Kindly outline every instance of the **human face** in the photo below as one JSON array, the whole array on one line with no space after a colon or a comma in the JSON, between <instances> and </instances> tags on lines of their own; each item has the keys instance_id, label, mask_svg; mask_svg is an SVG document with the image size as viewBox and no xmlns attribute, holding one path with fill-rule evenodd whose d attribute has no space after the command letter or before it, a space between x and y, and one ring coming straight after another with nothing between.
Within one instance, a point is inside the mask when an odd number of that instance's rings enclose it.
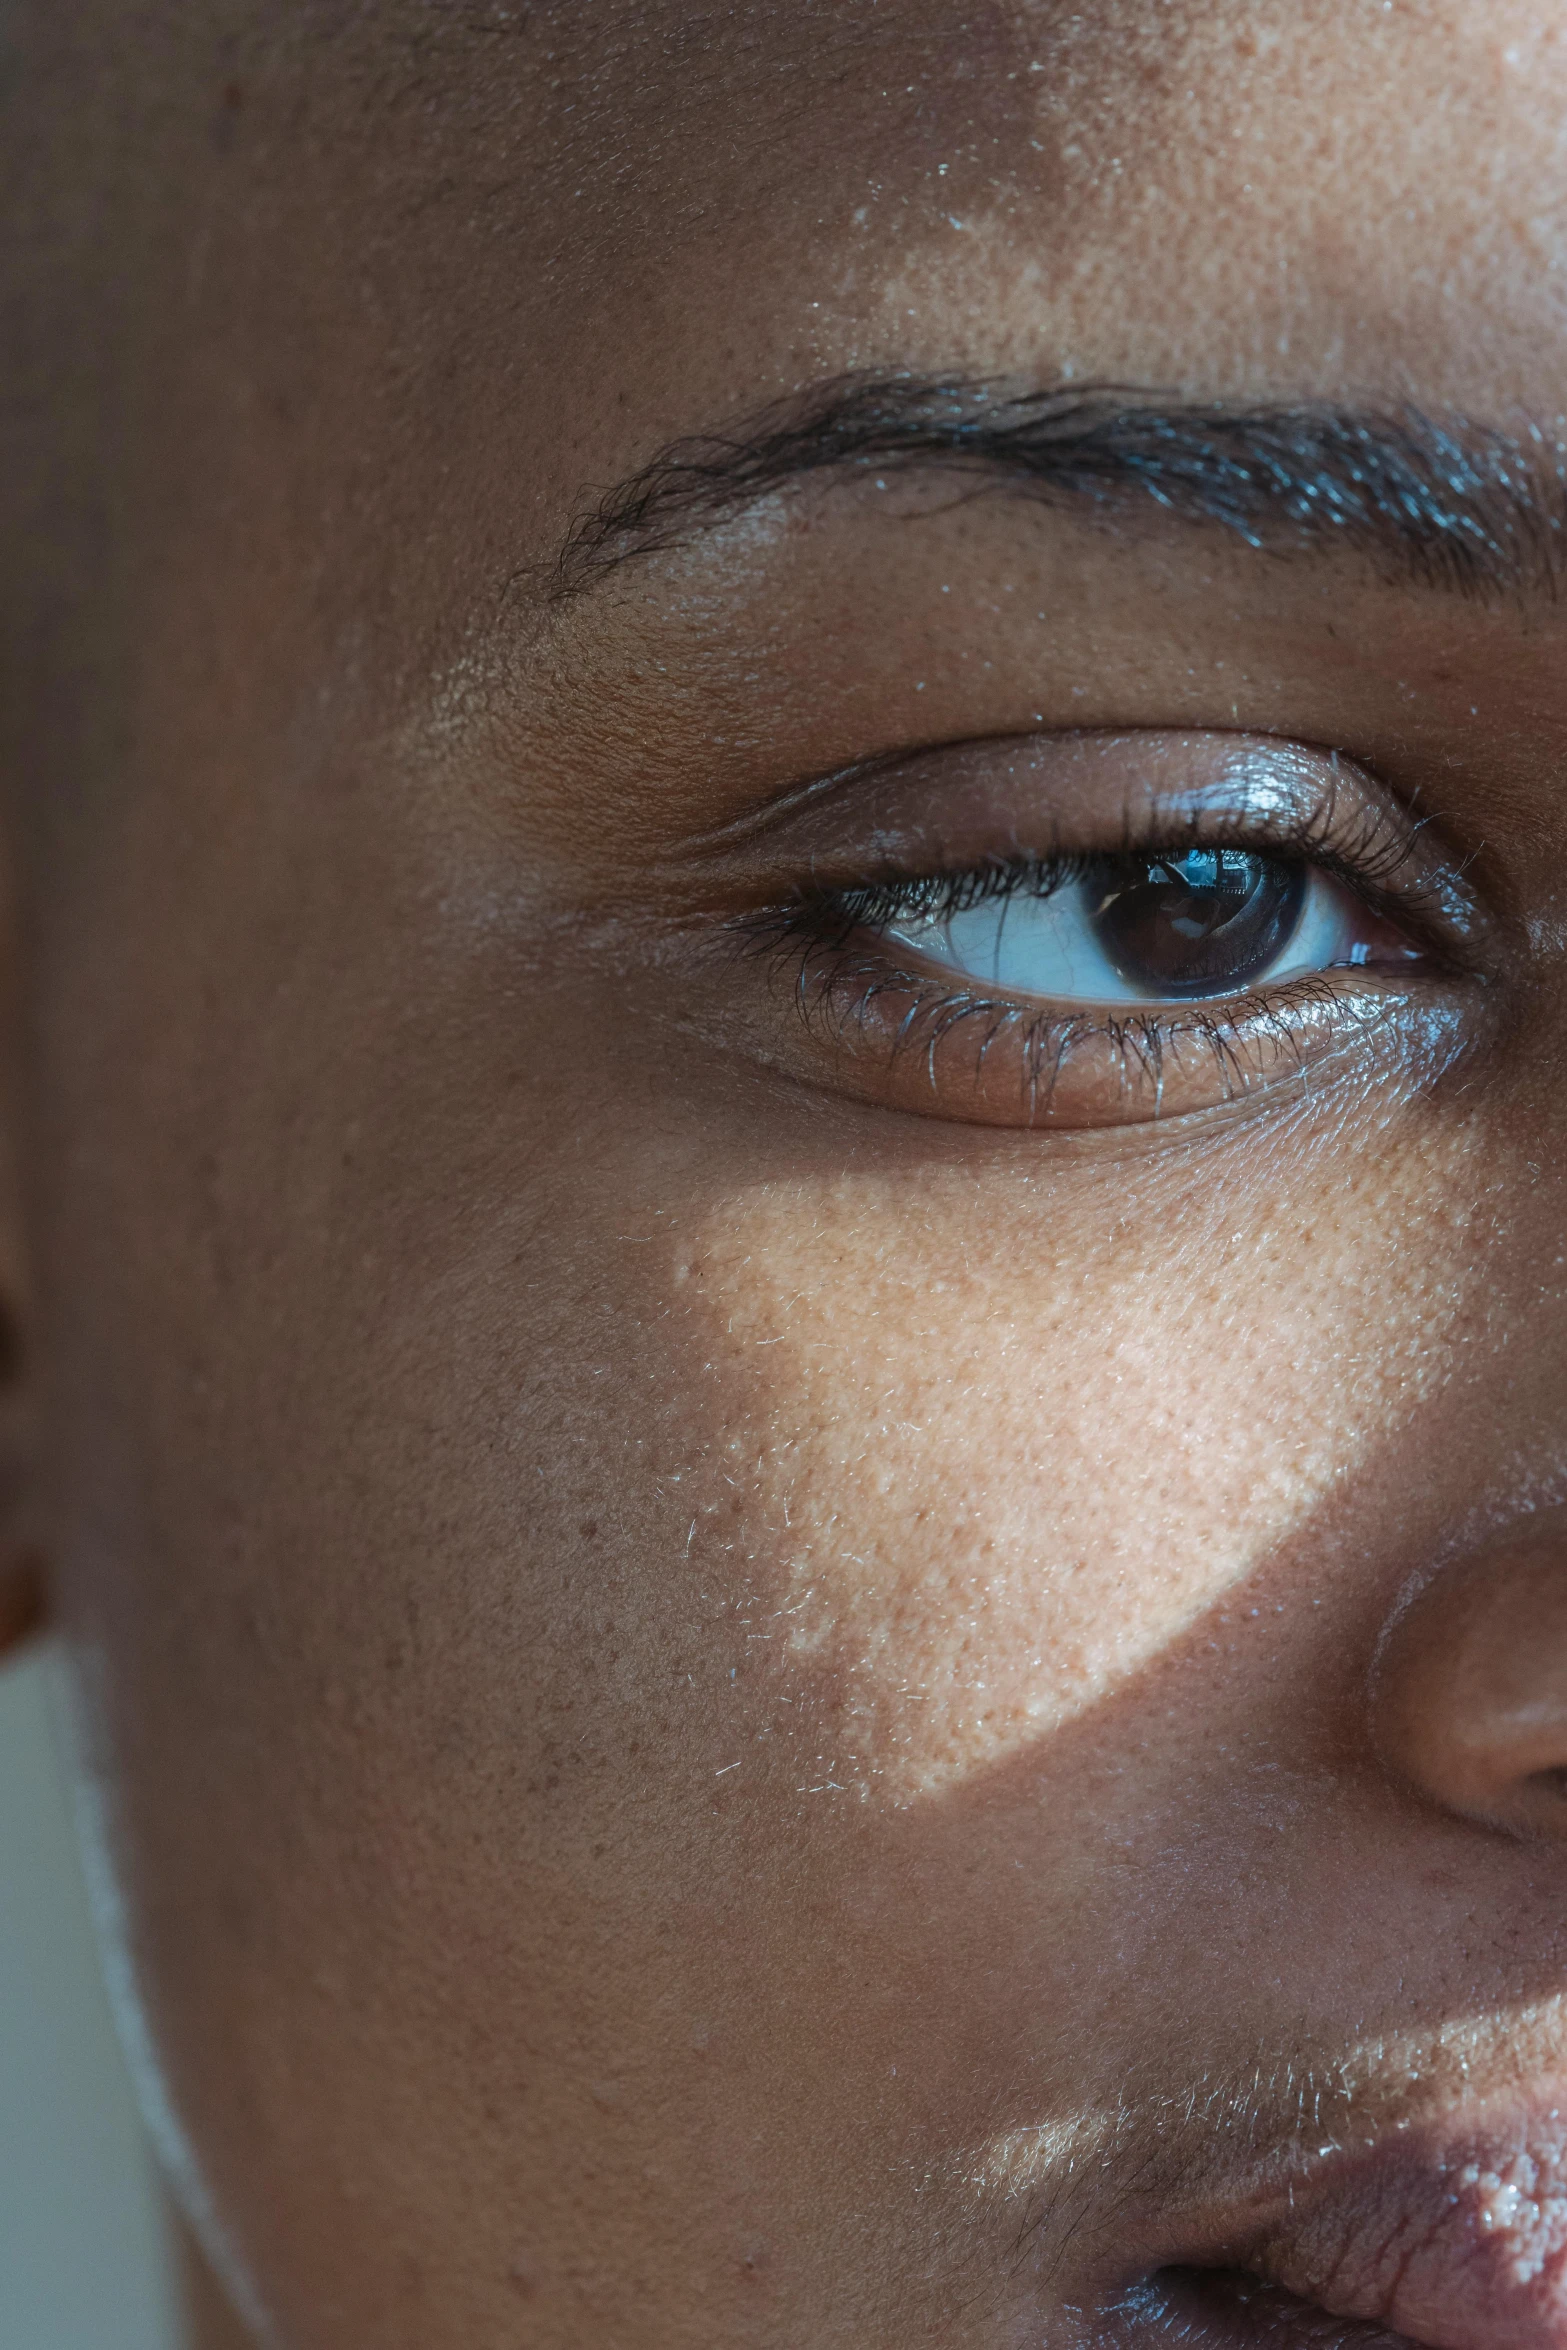
<instances>
[{"instance_id":1,"label":"human face","mask_svg":"<svg viewBox=\"0 0 1567 2350\"><path fill-rule=\"evenodd\" d=\"M114 560L86 597L105 716L23 836L33 1243L51 1433L40 1478L150 2097L184 2196L262 2341L299 2350L595 2345L1098 2350L1413 2342L1444 2350L1566 2350L1567 1467L1561 559L1567 24L1537 0L931 7L563 9L299 20L288 35L145 37L161 164L124 193ZM604 504L671 441L723 432Z\"/></svg>"}]
</instances>

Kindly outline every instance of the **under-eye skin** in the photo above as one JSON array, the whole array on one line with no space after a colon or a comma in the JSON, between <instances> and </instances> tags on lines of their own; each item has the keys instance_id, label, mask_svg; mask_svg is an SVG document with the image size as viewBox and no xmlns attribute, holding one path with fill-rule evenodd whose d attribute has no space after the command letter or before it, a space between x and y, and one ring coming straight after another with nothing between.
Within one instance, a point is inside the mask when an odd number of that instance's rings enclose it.
<instances>
[{"instance_id":1,"label":"under-eye skin","mask_svg":"<svg viewBox=\"0 0 1567 2350\"><path fill-rule=\"evenodd\" d=\"M1237 761L1232 743L1213 737L1216 787L1165 797L1141 789L1134 736L1117 744L1128 773L1118 814L1098 813L1099 839L1071 840L1052 809L1015 807L1007 846L921 865L880 854L869 874L850 879L842 856L813 849L813 869L786 897L743 918L749 943L788 979L792 1013L837 1082L890 1106L985 1124L1092 1127L1180 1117L1319 1083L1354 1059L1387 1066L1390 1054L1425 1081L1461 1042L1476 969L1465 938L1466 884L1424 823L1333 756L1283 744Z\"/></svg>"}]
</instances>

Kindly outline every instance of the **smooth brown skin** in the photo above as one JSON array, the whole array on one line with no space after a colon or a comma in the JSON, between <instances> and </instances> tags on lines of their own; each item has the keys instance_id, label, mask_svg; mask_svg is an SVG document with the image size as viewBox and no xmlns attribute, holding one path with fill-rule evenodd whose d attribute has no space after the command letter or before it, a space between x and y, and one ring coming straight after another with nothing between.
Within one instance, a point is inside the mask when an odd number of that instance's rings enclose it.
<instances>
[{"instance_id":1,"label":"smooth brown skin","mask_svg":"<svg viewBox=\"0 0 1567 2350\"><path fill-rule=\"evenodd\" d=\"M25 12L12 84L21 213L7 735L20 951L16 1628L41 1555L70 1650L144 2011L143 2071L178 2187L256 2333L277 2350L1009 2345L1251 2125L1288 2139L1287 2065L1368 2133L1470 2086L1567 2065L1567 1850L1517 1774L1567 1759L1559 1574L1567 1557L1564 618L1547 603L1474 605L1185 531L1112 533L994 500L893 525L848 491L624 572L545 629L532 585L582 496L686 434L849 367L1108 379L1244 400L1361 395L1556 420L1567 359L1567 34L1544 0L990 6L414 8ZM1433 802L1495 920L1490 988L1434 1080L1394 1054L1284 1107L1071 1137L914 1114L812 1050L755 965L700 960L681 844L856 756L1034 728L1240 730L1337 745ZM1050 2209L1067 2151L1100 2147L1062 2269ZM1172 2147L1148 2117L1203 2088L1207 2118ZM1510 1723L1555 1706L1521 1764Z\"/></svg>"}]
</instances>

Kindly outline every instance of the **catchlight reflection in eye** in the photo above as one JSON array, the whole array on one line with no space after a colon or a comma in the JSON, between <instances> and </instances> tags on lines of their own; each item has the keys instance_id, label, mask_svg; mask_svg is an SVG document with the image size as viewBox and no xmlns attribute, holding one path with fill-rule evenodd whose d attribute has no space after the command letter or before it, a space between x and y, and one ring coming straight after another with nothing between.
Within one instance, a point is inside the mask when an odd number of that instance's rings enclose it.
<instances>
[{"instance_id":1,"label":"catchlight reflection in eye","mask_svg":"<svg viewBox=\"0 0 1567 2350\"><path fill-rule=\"evenodd\" d=\"M989 892L974 904L888 924L887 941L1002 993L1061 1001L1147 1003L1213 999L1331 970L1407 961L1412 951L1336 878L1308 864L1233 847L1189 847L1177 851L1096 857L1052 887Z\"/></svg>"}]
</instances>

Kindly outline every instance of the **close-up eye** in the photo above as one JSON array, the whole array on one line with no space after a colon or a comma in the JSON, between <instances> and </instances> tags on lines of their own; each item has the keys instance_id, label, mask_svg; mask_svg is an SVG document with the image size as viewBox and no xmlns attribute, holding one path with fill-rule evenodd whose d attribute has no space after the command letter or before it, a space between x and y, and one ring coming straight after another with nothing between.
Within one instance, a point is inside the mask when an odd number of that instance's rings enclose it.
<instances>
[{"instance_id":1,"label":"close-up eye","mask_svg":"<svg viewBox=\"0 0 1567 2350\"><path fill-rule=\"evenodd\" d=\"M1235 1103L1287 1079L1300 1083L1348 1050L1452 1048L1452 987L1464 964L1465 888L1431 829L1338 755L1212 736L1049 738L1007 755L970 746L944 774L938 753L911 781L884 777L873 821L879 861L871 879L830 878L848 859L839 842L812 838L813 874L789 902L748 923L749 936L784 961L812 1051L829 1056L832 1080L900 1108L985 1124L1083 1127L1134 1124ZM1047 849L1021 844L1024 824L1045 833Z\"/></svg>"}]
</instances>

